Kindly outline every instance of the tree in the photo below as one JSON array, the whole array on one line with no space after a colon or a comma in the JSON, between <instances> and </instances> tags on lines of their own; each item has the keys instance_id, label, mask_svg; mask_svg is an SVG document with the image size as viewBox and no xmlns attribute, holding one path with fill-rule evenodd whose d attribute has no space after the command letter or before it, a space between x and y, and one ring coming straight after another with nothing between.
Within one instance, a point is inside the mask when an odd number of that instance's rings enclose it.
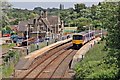
<instances>
[{"instance_id":1,"label":"tree","mask_svg":"<svg viewBox=\"0 0 120 80\"><path fill-rule=\"evenodd\" d=\"M60 10L64 9L64 5L60 4Z\"/></svg>"},{"instance_id":2,"label":"tree","mask_svg":"<svg viewBox=\"0 0 120 80\"><path fill-rule=\"evenodd\" d=\"M36 7L32 10L38 11L42 11L45 10L41 7Z\"/></svg>"},{"instance_id":3,"label":"tree","mask_svg":"<svg viewBox=\"0 0 120 80\"><path fill-rule=\"evenodd\" d=\"M77 28L78 32L84 31L84 30L88 29L88 26L90 26L92 20L90 18L86 18L80 17L82 18L79 18L75 21L77 25ZM85 26L87 27L84 27Z\"/></svg>"},{"instance_id":4,"label":"tree","mask_svg":"<svg viewBox=\"0 0 120 80\"><path fill-rule=\"evenodd\" d=\"M86 8L85 4L81 3L82 4L77 4L73 5L75 6L75 10L78 14L83 8L84 10Z\"/></svg>"},{"instance_id":5,"label":"tree","mask_svg":"<svg viewBox=\"0 0 120 80\"><path fill-rule=\"evenodd\" d=\"M9 3L5 1L4 2L3 1L1 5L2 9L2 20L0 21L1 23L0 24L2 24L2 27L6 27L4 26L9 25L9 19L7 15L7 14L9 11L12 5Z\"/></svg>"}]
</instances>

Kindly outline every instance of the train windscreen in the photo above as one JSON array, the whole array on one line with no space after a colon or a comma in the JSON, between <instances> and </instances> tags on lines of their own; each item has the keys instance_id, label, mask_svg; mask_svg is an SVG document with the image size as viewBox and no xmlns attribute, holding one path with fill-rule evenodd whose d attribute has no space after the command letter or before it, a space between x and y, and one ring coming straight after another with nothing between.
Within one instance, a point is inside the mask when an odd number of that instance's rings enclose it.
<instances>
[{"instance_id":1,"label":"train windscreen","mask_svg":"<svg viewBox=\"0 0 120 80\"><path fill-rule=\"evenodd\" d=\"M73 40L82 40L82 35L73 35Z\"/></svg>"}]
</instances>

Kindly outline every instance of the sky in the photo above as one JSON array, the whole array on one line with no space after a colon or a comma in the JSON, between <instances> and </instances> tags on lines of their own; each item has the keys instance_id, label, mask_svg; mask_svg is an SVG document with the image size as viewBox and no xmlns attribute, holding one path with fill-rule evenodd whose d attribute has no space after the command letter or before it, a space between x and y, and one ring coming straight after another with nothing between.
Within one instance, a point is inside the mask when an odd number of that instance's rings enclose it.
<instances>
[{"instance_id":1,"label":"sky","mask_svg":"<svg viewBox=\"0 0 120 80\"><path fill-rule=\"evenodd\" d=\"M75 3L85 3L87 7L88 6L91 6L93 4L99 4L97 3L101 2L105 0L83 0L85 1L81 0L60 0L62 1L58 0L12 0L8 1L14 6L11 7L23 9L27 9L31 10L35 8L35 7L50 8L54 8L52 7L57 8L59 8L59 5L62 4L64 5L64 8L71 8L72 7L73 8Z\"/></svg>"}]
</instances>

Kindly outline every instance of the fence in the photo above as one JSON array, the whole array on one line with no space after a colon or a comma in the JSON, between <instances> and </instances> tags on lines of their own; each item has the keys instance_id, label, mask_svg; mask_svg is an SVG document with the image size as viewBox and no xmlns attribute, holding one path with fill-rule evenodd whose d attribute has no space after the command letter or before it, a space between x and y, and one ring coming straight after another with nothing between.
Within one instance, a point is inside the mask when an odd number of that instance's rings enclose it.
<instances>
[{"instance_id":1,"label":"fence","mask_svg":"<svg viewBox=\"0 0 120 80\"><path fill-rule=\"evenodd\" d=\"M15 76L14 71L15 73L15 66L18 62L20 58L26 56L27 55L27 51L26 48L18 48L20 47L11 49L6 53L8 55L3 56L2 60L3 58L3 63L0 67L2 69L0 69L2 73L2 78L8 78L12 75L13 76ZM37 50L37 44L32 44L28 46L28 49L29 53L34 51ZM40 42L38 43L39 49L45 47L47 45L47 41L43 41L45 42ZM55 42L55 40L51 39L50 41L49 39L49 44L51 44Z\"/></svg>"}]
</instances>

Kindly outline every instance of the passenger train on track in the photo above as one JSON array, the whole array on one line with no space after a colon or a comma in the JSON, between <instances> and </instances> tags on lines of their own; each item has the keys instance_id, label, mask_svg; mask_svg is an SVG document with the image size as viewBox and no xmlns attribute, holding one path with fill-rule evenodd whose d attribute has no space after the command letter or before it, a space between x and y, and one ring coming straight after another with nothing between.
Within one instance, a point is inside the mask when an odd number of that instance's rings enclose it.
<instances>
[{"instance_id":1,"label":"passenger train on track","mask_svg":"<svg viewBox=\"0 0 120 80\"><path fill-rule=\"evenodd\" d=\"M95 38L95 31L83 31L85 32L75 33L73 34L72 39L73 47L75 48L79 48L86 43L91 40Z\"/></svg>"}]
</instances>

